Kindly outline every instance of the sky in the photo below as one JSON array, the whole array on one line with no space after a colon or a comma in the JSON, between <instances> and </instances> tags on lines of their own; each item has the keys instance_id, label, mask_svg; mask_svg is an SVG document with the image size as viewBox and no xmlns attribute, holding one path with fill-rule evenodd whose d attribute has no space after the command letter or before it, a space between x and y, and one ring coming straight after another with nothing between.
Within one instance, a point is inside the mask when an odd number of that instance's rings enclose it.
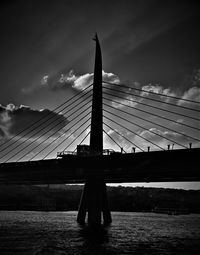
<instances>
[{"instance_id":1,"label":"sky","mask_svg":"<svg viewBox=\"0 0 200 255\"><path fill-rule=\"evenodd\" d=\"M193 0L171 1L146 0L85 1L71 0L48 1L10 0L0 2L0 145L15 135L13 140L18 147L3 157L6 152L14 148L9 146L7 150L0 152L1 162L8 160L16 160L27 154L23 159L27 160L34 156L36 160L45 156L52 148L53 152L47 156L55 158L55 153L64 149L75 139L78 144L84 136L77 137L81 130L74 132L80 125L85 136L89 131L89 116L90 94L86 87L92 83L94 66L95 44L92 39L97 31L102 50L103 64L103 80L117 85L104 84L104 92L113 94L105 94L106 109L104 120L112 129L104 125L105 130L109 136L104 133L104 147L119 150L118 146L108 137L111 136L126 152L130 152L132 147L136 147L136 152L151 146L151 150L166 149L169 144L175 149L183 148L179 145L188 146L191 141L193 147L199 147L200 134L199 129L199 105L177 100L164 96L171 96L200 102L200 37L199 33L200 17L200 4ZM46 115L50 116L51 120L55 120L56 126L48 122L48 126L41 125L40 131L30 134L20 133L23 129L40 120ZM57 106L81 92L84 96L82 101L73 100L72 110L65 114L64 109L54 110ZM142 186L149 185L180 188L200 188L200 183L179 183L165 184L141 184ZM108 117L126 127L126 129L109 120ZM173 123L158 117L156 115L171 119ZM118 86L119 84L126 84L130 89ZM189 110L181 107L193 108L197 111ZM76 143L68 148L74 150ZM148 91L162 94L153 95ZM39 152L46 147L50 150ZM76 114L86 118L81 120ZM128 123L123 119L128 119L133 123ZM141 138L149 139L153 144ZM142 92L133 88L146 90ZM89 135L84 142L88 143ZM128 142L124 137L128 138L132 143ZM153 98L162 102L152 101ZM173 106L165 103L170 103L178 106ZM52 146L58 146L54 151ZM19 145L22 140L24 145ZM120 132L120 136L115 131Z\"/></svg>"}]
</instances>

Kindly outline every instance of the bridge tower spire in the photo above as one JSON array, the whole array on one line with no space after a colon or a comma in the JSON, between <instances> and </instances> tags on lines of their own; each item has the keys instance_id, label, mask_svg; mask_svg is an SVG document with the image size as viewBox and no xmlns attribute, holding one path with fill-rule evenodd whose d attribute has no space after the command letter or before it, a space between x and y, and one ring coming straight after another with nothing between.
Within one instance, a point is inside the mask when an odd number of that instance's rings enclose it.
<instances>
[{"instance_id":1,"label":"bridge tower spire","mask_svg":"<svg viewBox=\"0 0 200 255\"><path fill-rule=\"evenodd\" d=\"M83 190L78 212L77 221L82 224L85 223L86 212L88 211L88 224L91 226L97 226L101 225L102 212L103 214L104 224L108 224L112 222L110 210L108 206L107 191L105 182L102 178L98 178L94 176L92 179L87 179L86 183ZM93 87L92 112L91 122L90 145L90 154L95 156L99 156L103 155L103 125L102 90L102 57L100 45L97 34L95 34L96 49L95 58L94 74ZM95 169L92 170L95 172Z\"/></svg>"},{"instance_id":2,"label":"bridge tower spire","mask_svg":"<svg viewBox=\"0 0 200 255\"><path fill-rule=\"evenodd\" d=\"M103 152L103 125L102 104L102 57L100 45L97 34L95 34L95 38L94 39L96 43L95 64L94 70L93 89L92 113L91 122L90 147L90 150L92 154L102 154Z\"/></svg>"}]
</instances>

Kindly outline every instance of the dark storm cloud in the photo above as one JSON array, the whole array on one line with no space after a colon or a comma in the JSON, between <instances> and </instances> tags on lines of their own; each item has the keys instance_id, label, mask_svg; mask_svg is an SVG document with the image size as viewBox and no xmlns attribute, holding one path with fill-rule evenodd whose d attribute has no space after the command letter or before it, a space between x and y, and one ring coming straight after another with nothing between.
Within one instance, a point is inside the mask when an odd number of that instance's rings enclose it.
<instances>
[{"instance_id":1,"label":"dark storm cloud","mask_svg":"<svg viewBox=\"0 0 200 255\"><path fill-rule=\"evenodd\" d=\"M60 130L62 130L68 122L65 116L52 111L46 109L42 110L34 110L29 107L25 106L16 106L12 104L8 104L10 105L4 106L0 105L0 130L4 137L6 136L7 138L11 136L16 135L27 127L33 126L25 132L19 135L24 136L30 136L37 137L41 135L45 136L44 132L50 130L49 134L47 135L55 133L55 135L58 135ZM41 125L37 130L36 128L40 123ZM36 129L33 131L34 128Z\"/></svg>"}]
</instances>

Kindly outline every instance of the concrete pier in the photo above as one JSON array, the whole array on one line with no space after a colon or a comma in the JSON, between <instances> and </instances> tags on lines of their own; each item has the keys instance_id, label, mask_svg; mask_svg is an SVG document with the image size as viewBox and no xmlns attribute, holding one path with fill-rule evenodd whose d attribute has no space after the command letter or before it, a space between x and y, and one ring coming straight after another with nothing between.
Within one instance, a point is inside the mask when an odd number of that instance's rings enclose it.
<instances>
[{"instance_id":1,"label":"concrete pier","mask_svg":"<svg viewBox=\"0 0 200 255\"><path fill-rule=\"evenodd\" d=\"M96 227L101 225L103 218L103 223L106 225L110 224L112 221L111 215L108 203L107 193L106 186L105 182L102 180L88 180L85 185L83 190L78 212L77 221L80 224L85 224L86 220L86 215L88 212L88 217L87 221L89 226Z\"/></svg>"},{"instance_id":2,"label":"concrete pier","mask_svg":"<svg viewBox=\"0 0 200 255\"><path fill-rule=\"evenodd\" d=\"M111 215L108 204L106 185L104 180L96 178L94 178L87 181L85 185L81 199L77 220L81 224L85 222L86 212L88 210L88 225L92 226L96 226L101 225L102 215L103 214L104 223L107 224L111 223ZM91 125L90 142L90 155L96 155L101 156L103 153L103 119L102 96L102 57L100 45L98 38L96 34L94 39L96 43L95 61L94 74L93 91L92 108Z\"/></svg>"}]
</instances>

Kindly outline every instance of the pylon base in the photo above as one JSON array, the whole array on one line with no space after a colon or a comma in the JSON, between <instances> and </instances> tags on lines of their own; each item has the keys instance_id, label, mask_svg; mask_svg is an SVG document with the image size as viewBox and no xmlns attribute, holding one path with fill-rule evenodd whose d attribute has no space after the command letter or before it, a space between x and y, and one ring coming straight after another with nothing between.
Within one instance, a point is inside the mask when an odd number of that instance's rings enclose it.
<instances>
[{"instance_id":1,"label":"pylon base","mask_svg":"<svg viewBox=\"0 0 200 255\"><path fill-rule=\"evenodd\" d=\"M104 180L98 180L88 180L85 184L82 194L78 212L77 221L80 224L85 224L86 215L88 212L88 225L93 227L100 226L102 222L102 215L103 217L103 223L106 225L110 224L112 221L110 210L108 204L107 192L106 185Z\"/></svg>"}]
</instances>

